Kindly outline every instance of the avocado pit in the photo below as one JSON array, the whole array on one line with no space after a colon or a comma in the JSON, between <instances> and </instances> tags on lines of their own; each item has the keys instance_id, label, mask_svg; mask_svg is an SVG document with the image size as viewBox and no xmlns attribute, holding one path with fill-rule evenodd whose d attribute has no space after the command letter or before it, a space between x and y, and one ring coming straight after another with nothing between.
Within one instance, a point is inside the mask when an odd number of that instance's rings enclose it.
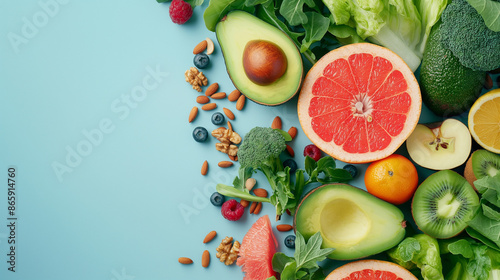
<instances>
[{"instance_id":1,"label":"avocado pit","mask_svg":"<svg viewBox=\"0 0 500 280\"><path fill-rule=\"evenodd\" d=\"M245 73L250 80L255 83L263 86L271 84L280 78L285 74L287 67L287 57L281 48L277 45L269 41L263 40L252 40L247 43L244 49L243 56L243 66Z\"/></svg>"}]
</instances>

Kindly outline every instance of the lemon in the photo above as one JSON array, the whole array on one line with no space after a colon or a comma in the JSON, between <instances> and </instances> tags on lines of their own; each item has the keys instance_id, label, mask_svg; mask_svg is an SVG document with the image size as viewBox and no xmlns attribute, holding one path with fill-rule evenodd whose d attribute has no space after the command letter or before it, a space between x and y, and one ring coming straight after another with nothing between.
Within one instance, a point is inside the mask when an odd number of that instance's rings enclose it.
<instances>
[{"instance_id":1,"label":"lemon","mask_svg":"<svg viewBox=\"0 0 500 280\"><path fill-rule=\"evenodd\" d=\"M468 125L472 136L478 144L487 150L496 153L500 153L500 89L495 89L483 95L474 103L469 112L468 121Z\"/></svg>"}]
</instances>

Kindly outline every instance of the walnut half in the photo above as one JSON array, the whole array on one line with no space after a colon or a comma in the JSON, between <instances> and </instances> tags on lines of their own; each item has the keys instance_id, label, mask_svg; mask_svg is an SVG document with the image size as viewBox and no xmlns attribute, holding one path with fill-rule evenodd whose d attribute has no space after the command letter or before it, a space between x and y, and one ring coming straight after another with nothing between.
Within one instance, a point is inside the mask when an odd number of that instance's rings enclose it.
<instances>
[{"instance_id":1,"label":"walnut half","mask_svg":"<svg viewBox=\"0 0 500 280\"><path fill-rule=\"evenodd\" d=\"M232 265L236 260L238 256L240 246L240 242L236 241L235 240L233 244L233 238L231 237L225 237L222 241L220 245L218 246L217 251L216 257L222 262L226 265Z\"/></svg>"}]
</instances>

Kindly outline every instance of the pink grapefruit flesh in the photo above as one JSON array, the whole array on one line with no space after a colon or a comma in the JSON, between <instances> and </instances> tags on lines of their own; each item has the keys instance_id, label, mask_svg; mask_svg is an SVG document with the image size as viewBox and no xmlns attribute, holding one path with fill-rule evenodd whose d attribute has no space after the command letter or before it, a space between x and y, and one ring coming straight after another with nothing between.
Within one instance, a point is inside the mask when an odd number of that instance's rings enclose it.
<instances>
[{"instance_id":1,"label":"pink grapefruit flesh","mask_svg":"<svg viewBox=\"0 0 500 280\"><path fill-rule=\"evenodd\" d=\"M305 133L313 143L326 153L339 160L352 163L359 163L370 162L387 157L396 151L411 133L418 122L421 109L421 97L418 83L413 73L401 58L388 49L368 43L359 43L345 46L334 50L322 57L311 69L306 76L298 101L298 114L300 123Z\"/></svg>"},{"instance_id":2,"label":"pink grapefruit flesh","mask_svg":"<svg viewBox=\"0 0 500 280\"><path fill-rule=\"evenodd\" d=\"M271 224L269 217L266 215L259 218L245 235L241 244L237 261L237 266L242 266L242 270L245 274L244 280L251 280L266 279L272 276L278 277L276 272L272 268L272 258L276 251L278 244L276 239L272 231Z\"/></svg>"},{"instance_id":3,"label":"pink grapefruit flesh","mask_svg":"<svg viewBox=\"0 0 500 280\"><path fill-rule=\"evenodd\" d=\"M414 275L404 268L394 263L376 260L362 260L349 263L338 268L333 271L327 276L325 280L389 280L418 280Z\"/></svg>"}]
</instances>

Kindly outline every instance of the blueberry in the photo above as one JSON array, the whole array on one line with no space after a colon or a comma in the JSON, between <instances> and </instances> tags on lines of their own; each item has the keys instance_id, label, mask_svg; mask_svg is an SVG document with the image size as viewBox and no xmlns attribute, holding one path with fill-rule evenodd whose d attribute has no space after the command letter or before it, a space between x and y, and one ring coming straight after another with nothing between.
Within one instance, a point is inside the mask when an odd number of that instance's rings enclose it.
<instances>
[{"instance_id":1,"label":"blueberry","mask_svg":"<svg viewBox=\"0 0 500 280\"><path fill-rule=\"evenodd\" d=\"M351 164L347 164L349 165L346 165L342 168L346 170L351 174L352 178L354 178L358 175L358 171L357 167Z\"/></svg>"},{"instance_id":2,"label":"blueberry","mask_svg":"<svg viewBox=\"0 0 500 280\"><path fill-rule=\"evenodd\" d=\"M207 67L210 61L209 56L203 53L198 53L200 54L195 55L193 62L196 67L200 69L203 69Z\"/></svg>"},{"instance_id":3,"label":"blueberry","mask_svg":"<svg viewBox=\"0 0 500 280\"><path fill-rule=\"evenodd\" d=\"M211 195L210 200L210 202L215 206L222 206L222 205L225 201L225 196L217 192L215 192Z\"/></svg>"},{"instance_id":4,"label":"blueberry","mask_svg":"<svg viewBox=\"0 0 500 280\"><path fill-rule=\"evenodd\" d=\"M295 241L296 237L294 235L290 235L286 237L284 241L285 246L289 248L294 249L295 247Z\"/></svg>"},{"instance_id":5,"label":"blueberry","mask_svg":"<svg viewBox=\"0 0 500 280\"><path fill-rule=\"evenodd\" d=\"M297 169L297 163L292 159L288 159L283 162L283 167L288 167L286 166L290 167L290 174L294 174Z\"/></svg>"},{"instance_id":6,"label":"blueberry","mask_svg":"<svg viewBox=\"0 0 500 280\"><path fill-rule=\"evenodd\" d=\"M195 141L199 142L203 142L207 140L208 136L208 132L205 128L201 127L196 127L193 131L193 137Z\"/></svg>"},{"instance_id":7,"label":"blueberry","mask_svg":"<svg viewBox=\"0 0 500 280\"><path fill-rule=\"evenodd\" d=\"M225 118L223 114L219 112L217 112L212 115L212 119L211 120L214 125L220 125L224 123Z\"/></svg>"}]
</instances>

